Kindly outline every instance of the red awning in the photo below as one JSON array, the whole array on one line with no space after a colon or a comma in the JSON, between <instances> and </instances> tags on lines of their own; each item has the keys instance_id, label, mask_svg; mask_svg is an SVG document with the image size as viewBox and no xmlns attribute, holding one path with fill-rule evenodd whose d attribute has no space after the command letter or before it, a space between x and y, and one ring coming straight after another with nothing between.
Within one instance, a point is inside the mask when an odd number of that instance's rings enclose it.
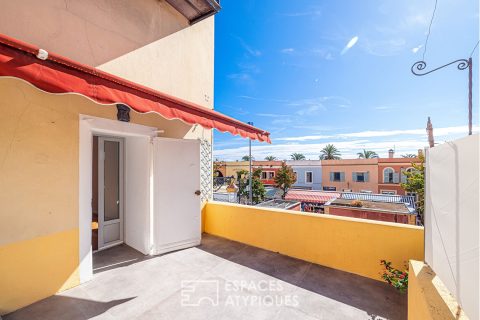
<instances>
[{"instance_id":1,"label":"red awning","mask_svg":"<svg viewBox=\"0 0 480 320\"><path fill-rule=\"evenodd\" d=\"M340 197L340 193L332 192L327 192L308 190L300 190L290 189L285 197L285 200L290 200L303 202L316 203L323 204L333 199Z\"/></svg>"},{"instance_id":2,"label":"red awning","mask_svg":"<svg viewBox=\"0 0 480 320\"><path fill-rule=\"evenodd\" d=\"M247 138L270 143L269 133L258 128L254 127L215 111L187 101L168 95L91 67L87 66L50 52L45 60L37 58L40 48L0 34L0 76L10 76L20 78L47 92L54 93L67 93L72 92L84 95L100 103L107 104L121 103L127 105L134 110L142 113L155 112L168 119L178 119L190 125L198 124L207 129L217 129L222 132L227 132Z\"/></svg>"}]
</instances>

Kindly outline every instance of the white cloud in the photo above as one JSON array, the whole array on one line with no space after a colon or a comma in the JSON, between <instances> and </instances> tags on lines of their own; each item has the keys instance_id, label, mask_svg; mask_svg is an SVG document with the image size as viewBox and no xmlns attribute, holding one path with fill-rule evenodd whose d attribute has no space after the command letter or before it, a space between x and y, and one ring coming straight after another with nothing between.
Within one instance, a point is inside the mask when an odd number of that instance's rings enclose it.
<instances>
[{"instance_id":1,"label":"white cloud","mask_svg":"<svg viewBox=\"0 0 480 320\"><path fill-rule=\"evenodd\" d=\"M358 158L356 153L364 149L373 150L381 156L386 157L389 148L395 148L397 154L410 153L414 153L418 150L426 146L427 143L426 138L421 140L408 140L398 141L394 140L379 142L372 142L368 140L336 141L330 141L322 143L307 143L305 144L291 143L276 144L274 139L274 143L270 145L266 144L261 144L252 146L252 152L253 156L259 159L263 158L268 155L274 155L280 159L289 159L291 154L295 152L302 153L309 159L315 160L319 158L320 150L325 147L327 143L333 143L340 151L343 158ZM214 150L214 156L223 160L236 160L248 153L248 145L220 150Z\"/></svg>"},{"instance_id":2,"label":"white cloud","mask_svg":"<svg viewBox=\"0 0 480 320\"><path fill-rule=\"evenodd\" d=\"M343 134L339 134L338 137L347 138L363 138L382 137L386 137L402 135L426 135L426 129L422 128L423 129L399 130L377 131L367 131L352 133ZM464 133L468 132L468 126L457 126L455 127L434 128L434 136L447 136L453 134L457 134ZM475 128L478 130L478 127Z\"/></svg>"},{"instance_id":3,"label":"white cloud","mask_svg":"<svg viewBox=\"0 0 480 320\"><path fill-rule=\"evenodd\" d=\"M290 154L296 152L305 154L308 159L318 159L319 152L326 144L333 143L341 152L343 158L356 158L358 152L364 149L375 151L382 157L386 157L389 149L394 148L397 155L409 153L416 153L419 149L423 149L428 143L425 129L413 129L411 130L375 131L367 131L343 134L323 135L318 135L278 138L272 137L273 144L257 144L252 147L253 153L256 158L263 158L268 155L274 155L281 159L288 159ZM468 126L456 126L452 127L434 128L434 134L436 142L442 142L464 136L468 133ZM214 143L214 156L226 160L236 160L248 153L248 147L239 147L240 144L234 143L231 148L218 150L218 146ZM375 141L369 139L373 138L383 138L389 138L382 141ZM473 128L473 132L479 132L479 126ZM318 139L318 142L313 142L301 143L307 141L313 141ZM403 136L411 136L407 139ZM277 144L278 141L282 142Z\"/></svg>"},{"instance_id":4,"label":"white cloud","mask_svg":"<svg viewBox=\"0 0 480 320\"><path fill-rule=\"evenodd\" d=\"M411 49L411 50L413 53L417 53L423 46L424 45L418 45L418 46Z\"/></svg>"},{"instance_id":5,"label":"white cloud","mask_svg":"<svg viewBox=\"0 0 480 320\"><path fill-rule=\"evenodd\" d=\"M394 109L394 107L388 106L378 106L373 109L378 110L390 110Z\"/></svg>"},{"instance_id":6,"label":"white cloud","mask_svg":"<svg viewBox=\"0 0 480 320\"><path fill-rule=\"evenodd\" d=\"M303 141L314 140L329 139L333 137L335 137L331 135L312 135L308 136L290 137L276 138L275 141Z\"/></svg>"},{"instance_id":7,"label":"white cloud","mask_svg":"<svg viewBox=\"0 0 480 320\"><path fill-rule=\"evenodd\" d=\"M364 38L362 42L362 48L368 53L375 56L391 56L396 55L403 51L407 43L405 39L401 38L393 38L385 40L386 39L372 39Z\"/></svg>"},{"instance_id":8,"label":"white cloud","mask_svg":"<svg viewBox=\"0 0 480 320\"><path fill-rule=\"evenodd\" d=\"M291 54L295 52L295 49L293 48L285 48L281 50L281 52L287 54Z\"/></svg>"},{"instance_id":9,"label":"white cloud","mask_svg":"<svg viewBox=\"0 0 480 320\"><path fill-rule=\"evenodd\" d=\"M302 109L296 111L296 114L300 116L309 115L315 114L318 110L322 109L326 109L325 108L323 105L315 104L317 105L312 105Z\"/></svg>"},{"instance_id":10,"label":"white cloud","mask_svg":"<svg viewBox=\"0 0 480 320\"><path fill-rule=\"evenodd\" d=\"M252 79L250 75L246 73L233 73L235 74L230 74L229 73L228 78L231 79L241 82L250 82Z\"/></svg>"},{"instance_id":11,"label":"white cloud","mask_svg":"<svg viewBox=\"0 0 480 320\"><path fill-rule=\"evenodd\" d=\"M241 38L237 36L232 36L235 37L239 41L242 47L246 50L249 55L256 57L258 57L262 55L262 52L252 47L248 44Z\"/></svg>"},{"instance_id":12,"label":"white cloud","mask_svg":"<svg viewBox=\"0 0 480 320\"><path fill-rule=\"evenodd\" d=\"M343 55L354 46L357 42L359 38L357 37L359 36L354 36L354 37L350 39L350 40L347 44L343 49L341 52L341 55Z\"/></svg>"},{"instance_id":13,"label":"white cloud","mask_svg":"<svg viewBox=\"0 0 480 320\"><path fill-rule=\"evenodd\" d=\"M322 11L317 9L312 9L312 10L300 12L281 13L279 15L287 17L297 17L314 16L318 16L322 15Z\"/></svg>"},{"instance_id":14,"label":"white cloud","mask_svg":"<svg viewBox=\"0 0 480 320\"><path fill-rule=\"evenodd\" d=\"M422 129L399 130L377 131L365 131L350 133L343 133L331 135L313 135L290 137L283 137L274 139L280 141L306 141L310 140L333 139L363 138L375 138L388 137L410 135L415 135L426 136L426 129L422 128ZM453 127L434 128L434 137L443 137L455 134L460 134L468 132L468 126L457 126ZM473 127L473 131L479 131L479 126Z\"/></svg>"}]
</instances>

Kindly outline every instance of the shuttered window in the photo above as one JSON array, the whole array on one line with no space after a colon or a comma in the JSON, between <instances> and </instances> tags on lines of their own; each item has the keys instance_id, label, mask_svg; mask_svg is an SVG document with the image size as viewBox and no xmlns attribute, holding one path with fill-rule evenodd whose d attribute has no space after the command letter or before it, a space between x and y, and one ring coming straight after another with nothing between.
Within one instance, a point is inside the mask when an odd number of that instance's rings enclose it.
<instances>
[{"instance_id":1,"label":"shuttered window","mask_svg":"<svg viewBox=\"0 0 480 320\"><path fill-rule=\"evenodd\" d=\"M355 182L368 182L369 180L369 172L353 172L352 175L352 181Z\"/></svg>"},{"instance_id":2,"label":"shuttered window","mask_svg":"<svg viewBox=\"0 0 480 320\"><path fill-rule=\"evenodd\" d=\"M330 172L330 181L342 182L345 181L345 173L343 172Z\"/></svg>"},{"instance_id":3,"label":"shuttered window","mask_svg":"<svg viewBox=\"0 0 480 320\"><path fill-rule=\"evenodd\" d=\"M391 168L385 168L383 172L383 182L386 183L394 183L394 175L395 173L393 169Z\"/></svg>"}]
</instances>

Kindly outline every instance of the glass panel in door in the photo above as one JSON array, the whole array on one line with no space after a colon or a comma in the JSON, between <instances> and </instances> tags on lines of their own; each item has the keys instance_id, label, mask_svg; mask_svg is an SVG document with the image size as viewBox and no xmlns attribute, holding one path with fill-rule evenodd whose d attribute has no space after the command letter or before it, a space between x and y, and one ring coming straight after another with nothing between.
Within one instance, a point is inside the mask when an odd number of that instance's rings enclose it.
<instances>
[{"instance_id":1,"label":"glass panel in door","mask_svg":"<svg viewBox=\"0 0 480 320\"><path fill-rule=\"evenodd\" d=\"M120 218L120 207L119 184L120 180L119 161L120 142L114 141L104 141L104 154L105 152L104 167L104 221L109 221Z\"/></svg>"},{"instance_id":2,"label":"glass panel in door","mask_svg":"<svg viewBox=\"0 0 480 320\"><path fill-rule=\"evenodd\" d=\"M123 242L123 216L122 212L123 208L122 201L123 171L123 140L118 138L99 137L98 142L99 154L98 177L99 181L98 185L99 193L98 201L99 215L99 249L109 247Z\"/></svg>"}]
</instances>

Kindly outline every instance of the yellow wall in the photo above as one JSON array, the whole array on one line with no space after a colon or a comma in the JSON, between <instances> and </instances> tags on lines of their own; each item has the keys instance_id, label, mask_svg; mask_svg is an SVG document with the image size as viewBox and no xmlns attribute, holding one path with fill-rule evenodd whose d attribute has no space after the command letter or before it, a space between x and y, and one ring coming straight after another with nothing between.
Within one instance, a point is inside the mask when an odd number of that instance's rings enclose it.
<instances>
[{"instance_id":1,"label":"yellow wall","mask_svg":"<svg viewBox=\"0 0 480 320\"><path fill-rule=\"evenodd\" d=\"M315 263L379 280L381 271L380 260L385 259L400 267L408 264L409 259L416 259L423 260L424 248L424 231L422 227L341 217L303 213L296 213L284 210L259 208L215 202L208 202L205 208L205 232L214 235L237 241L268 250Z\"/></svg>"},{"instance_id":2,"label":"yellow wall","mask_svg":"<svg viewBox=\"0 0 480 320\"><path fill-rule=\"evenodd\" d=\"M79 284L78 266L79 262L78 241L78 228L52 234L6 245L0 246L0 315L7 313L61 291Z\"/></svg>"},{"instance_id":3,"label":"yellow wall","mask_svg":"<svg viewBox=\"0 0 480 320\"><path fill-rule=\"evenodd\" d=\"M75 234L75 241L66 240L63 233L79 229L79 114L89 115L116 120L117 108L113 105L99 105L80 95L72 94L55 95L46 93L19 79L0 77L0 170L0 296L1 312L30 304L36 300L50 296L58 290L69 286L68 275L72 274L78 266L79 254L79 236ZM197 127L193 133L191 127L177 120L167 120L156 114L141 114L131 111L131 122L166 130L162 136L174 138L190 137L194 135L209 139L212 131ZM21 261L17 252L25 254ZM25 283L30 283L29 287L25 288ZM49 281L48 285L43 281Z\"/></svg>"},{"instance_id":4,"label":"yellow wall","mask_svg":"<svg viewBox=\"0 0 480 320\"><path fill-rule=\"evenodd\" d=\"M432 269L422 261L410 261L409 268L408 308L408 320L466 320L468 319L454 297L451 294Z\"/></svg>"}]
</instances>

